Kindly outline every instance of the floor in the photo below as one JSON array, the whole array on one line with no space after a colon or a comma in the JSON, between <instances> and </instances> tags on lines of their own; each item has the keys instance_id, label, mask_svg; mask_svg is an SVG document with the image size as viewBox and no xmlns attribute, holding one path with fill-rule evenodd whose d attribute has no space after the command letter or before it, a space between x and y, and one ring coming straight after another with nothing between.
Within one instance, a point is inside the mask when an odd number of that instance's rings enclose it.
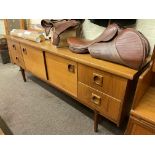
<instances>
[{"instance_id":1,"label":"floor","mask_svg":"<svg viewBox=\"0 0 155 155\"><path fill-rule=\"evenodd\" d=\"M27 83L23 82L21 74L18 67L9 63L4 65L0 61L0 115L8 127L12 134L23 135L67 135L110 135L117 134L115 135L123 134L123 130L116 127L117 126L106 119L102 117L99 127L99 132L95 133L93 130L93 112L86 107L60 91L50 86L49 85L28 73L26 73L27 79Z\"/></svg>"}]
</instances>

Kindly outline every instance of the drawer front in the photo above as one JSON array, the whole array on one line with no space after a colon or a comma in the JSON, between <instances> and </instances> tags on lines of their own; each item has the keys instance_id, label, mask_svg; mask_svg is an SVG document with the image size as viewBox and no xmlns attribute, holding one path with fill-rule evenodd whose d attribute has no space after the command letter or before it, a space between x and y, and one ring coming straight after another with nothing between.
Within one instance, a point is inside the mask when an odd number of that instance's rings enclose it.
<instances>
[{"instance_id":1,"label":"drawer front","mask_svg":"<svg viewBox=\"0 0 155 155\"><path fill-rule=\"evenodd\" d=\"M78 82L78 96L79 100L83 102L84 104L93 109L95 109L100 112L101 115L105 116L110 119L114 121L114 122L118 122L120 117L121 107L121 101L115 99L99 91L94 90L96 89L91 88L84 84L80 82Z\"/></svg>"},{"instance_id":2,"label":"drawer front","mask_svg":"<svg viewBox=\"0 0 155 155\"><path fill-rule=\"evenodd\" d=\"M12 62L19 66L22 66L20 67L25 68L25 66L22 53L21 50L20 43L13 41L9 40L8 43L9 50L11 57Z\"/></svg>"},{"instance_id":3,"label":"drawer front","mask_svg":"<svg viewBox=\"0 0 155 155\"><path fill-rule=\"evenodd\" d=\"M79 81L93 88L111 96L117 99L123 100L124 98L125 93L127 85L127 79L122 78L111 74L109 73L104 72L90 67L80 64L78 66L78 81Z\"/></svg>"},{"instance_id":4,"label":"drawer front","mask_svg":"<svg viewBox=\"0 0 155 155\"><path fill-rule=\"evenodd\" d=\"M142 121L134 117L130 116L130 117L127 129L125 134L138 135L154 135L155 133L155 125L153 128L153 125L149 125L148 123L140 122Z\"/></svg>"},{"instance_id":5,"label":"drawer front","mask_svg":"<svg viewBox=\"0 0 155 155\"><path fill-rule=\"evenodd\" d=\"M77 63L60 57L53 55L49 53L46 53L46 59L47 67L48 77L50 82L55 85L59 88L76 97L77 97Z\"/></svg>"},{"instance_id":6,"label":"drawer front","mask_svg":"<svg viewBox=\"0 0 155 155\"><path fill-rule=\"evenodd\" d=\"M149 128L141 124L138 124L134 123L132 129L131 134L134 135L150 135L155 134L155 131L153 134L153 131Z\"/></svg>"},{"instance_id":7,"label":"drawer front","mask_svg":"<svg viewBox=\"0 0 155 155\"><path fill-rule=\"evenodd\" d=\"M21 44L21 47L22 51L25 64L26 70L30 71L30 72L38 77L42 78L43 79L47 79L46 76L45 66L43 52L40 50L33 48L32 47Z\"/></svg>"},{"instance_id":8,"label":"drawer front","mask_svg":"<svg viewBox=\"0 0 155 155\"><path fill-rule=\"evenodd\" d=\"M12 55L14 55L14 59L15 63L23 68L25 68L25 66L22 53L21 50L20 44L18 42L12 41L12 50L14 54Z\"/></svg>"}]
</instances>

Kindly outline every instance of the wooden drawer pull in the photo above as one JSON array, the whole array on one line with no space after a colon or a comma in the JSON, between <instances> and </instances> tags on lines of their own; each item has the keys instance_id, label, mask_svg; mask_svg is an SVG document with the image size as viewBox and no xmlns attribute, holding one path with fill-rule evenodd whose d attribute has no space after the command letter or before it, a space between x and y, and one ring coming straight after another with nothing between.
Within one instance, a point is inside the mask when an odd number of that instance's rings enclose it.
<instances>
[{"instance_id":1,"label":"wooden drawer pull","mask_svg":"<svg viewBox=\"0 0 155 155\"><path fill-rule=\"evenodd\" d=\"M75 66L71 64L68 64L68 71L74 73L75 73Z\"/></svg>"},{"instance_id":2,"label":"wooden drawer pull","mask_svg":"<svg viewBox=\"0 0 155 155\"><path fill-rule=\"evenodd\" d=\"M27 52L26 48L23 48L22 50L24 54L27 54Z\"/></svg>"},{"instance_id":3,"label":"wooden drawer pull","mask_svg":"<svg viewBox=\"0 0 155 155\"><path fill-rule=\"evenodd\" d=\"M16 50L16 46L13 44L12 46L14 49L15 50Z\"/></svg>"},{"instance_id":4,"label":"wooden drawer pull","mask_svg":"<svg viewBox=\"0 0 155 155\"><path fill-rule=\"evenodd\" d=\"M92 92L91 100L94 104L99 105L101 104L101 97L93 93Z\"/></svg>"},{"instance_id":5,"label":"wooden drawer pull","mask_svg":"<svg viewBox=\"0 0 155 155\"><path fill-rule=\"evenodd\" d=\"M93 82L98 85L101 86L103 85L103 76L99 75L100 74L93 73Z\"/></svg>"}]
</instances>

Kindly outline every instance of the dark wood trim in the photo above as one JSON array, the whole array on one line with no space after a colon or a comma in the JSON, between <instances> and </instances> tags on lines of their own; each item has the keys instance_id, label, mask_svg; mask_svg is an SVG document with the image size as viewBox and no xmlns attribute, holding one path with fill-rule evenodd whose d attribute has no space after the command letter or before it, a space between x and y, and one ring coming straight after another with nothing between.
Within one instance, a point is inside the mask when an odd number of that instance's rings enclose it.
<instances>
[{"instance_id":1,"label":"dark wood trim","mask_svg":"<svg viewBox=\"0 0 155 155\"><path fill-rule=\"evenodd\" d=\"M24 82L26 82L25 70L21 67L20 68L20 69Z\"/></svg>"},{"instance_id":2,"label":"dark wood trim","mask_svg":"<svg viewBox=\"0 0 155 155\"><path fill-rule=\"evenodd\" d=\"M94 132L98 132L98 125L99 119L99 115L98 111L94 110Z\"/></svg>"},{"instance_id":3,"label":"dark wood trim","mask_svg":"<svg viewBox=\"0 0 155 155\"><path fill-rule=\"evenodd\" d=\"M47 80L49 80L49 78L47 68L47 64L45 56L45 51L43 51L43 56L45 68L46 76Z\"/></svg>"}]
</instances>

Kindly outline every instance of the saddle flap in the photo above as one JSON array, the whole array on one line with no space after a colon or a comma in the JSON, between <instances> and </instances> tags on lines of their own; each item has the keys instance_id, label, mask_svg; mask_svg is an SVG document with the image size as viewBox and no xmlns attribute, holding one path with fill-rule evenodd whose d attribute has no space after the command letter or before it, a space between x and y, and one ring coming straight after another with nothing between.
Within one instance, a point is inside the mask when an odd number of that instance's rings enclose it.
<instances>
[{"instance_id":1,"label":"saddle flap","mask_svg":"<svg viewBox=\"0 0 155 155\"><path fill-rule=\"evenodd\" d=\"M118 31L120 31L121 30L117 24L112 24L108 26L103 32L95 41L95 43L100 42L107 42L111 40L117 35Z\"/></svg>"},{"instance_id":2,"label":"saddle flap","mask_svg":"<svg viewBox=\"0 0 155 155\"><path fill-rule=\"evenodd\" d=\"M145 47L142 40L141 39L138 33L138 32L133 29L125 29L117 38L115 44L116 44L116 48L120 56L126 64L128 64L134 68L139 68L144 62L146 56L145 55Z\"/></svg>"},{"instance_id":3,"label":"saddle flap","mask_svg":"<svg viewBox=\"0 0 155 155\"><path fill-rule=\"evenodd\" d=\"M147 39L143 36L137 31L133 29L129 28L122 30L113 40L108 42L104 42L96 43L88 47L88 49L90 53L93 57L105 60L111 61L117 63L122 64L131 68L139 70L137 69L139 69L145 65L147 56L149 52L149 48L148 47L149 45Z\"/></svg>"}]
</instances>

